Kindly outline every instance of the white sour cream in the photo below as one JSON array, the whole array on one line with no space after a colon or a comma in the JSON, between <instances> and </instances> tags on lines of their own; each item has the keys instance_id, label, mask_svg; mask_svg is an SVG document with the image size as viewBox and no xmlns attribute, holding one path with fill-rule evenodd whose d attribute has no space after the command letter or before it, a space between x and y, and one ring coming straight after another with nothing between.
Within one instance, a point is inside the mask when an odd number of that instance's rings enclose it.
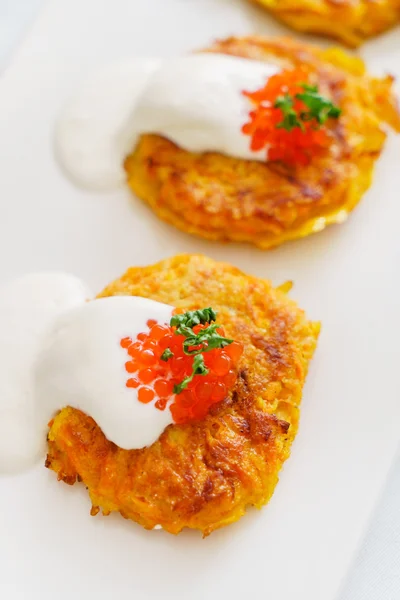
<instances>
[{"instance_id":1,"label":"white sour cream","mask_svg":"<svg viewBox=\"0 0 400 600\"><path fill-rule=\"evenodd\" d=\"M44 420L56 410L67 405L78 408L93 418L102 430L106 437L120 447L127 449L139 448L152 444L172 421L170 409L158 410L153 403L145 404L139 402L136 389L126 387L127 374L124 363L130 359L125 349L121 348L120 342L123 337L136 338L137 334L148 330L146 323L149 318L154 319L161 323L168 323L172 315L172 307L147 299L128 296L116 296L95 300L66 313L56 321L39 356L35 371L35 387Z\"/></svg>"},{"instance_id":2,"label":"white sour cream","mask_svg":"<svg viewBox=\"0 0 400 600\"><path fill-rule=\"evenodd\" d=\"M107 438L123 448L139 448L153 443L173 419L168 407L163 411L158 410L153 403L141 404L135 389L126 387L127 374L124 363L130 358L119 343L125 337L135 338L138 333L147 330L146 323L149 318L165 323L170 321L172 307L146 299L127 296L113 297L86 302L90 295L84 284L75 277L61 273L28 275L0 289L0 473L18 472L30 467L45 453L48 422L57 411L68 405L78 408L95 419Z\"/></svg>"},{"instance_id":3,"label":"white sour cream","mask_svg":"<svg viewBox=\"0 0 400 600\"><path fill-rule=\"evenodd\" d=\"M250 138L240 131L246 121L252 103L242 94L243 90L253 91L263 86L268 78L279 70L277 66L263 62L219 54L203 53L163 61L154 59L135 59L109 66L88 80L81 91L62 114L56 126L55 138L56 154L63 168L78 185L94 189L110 189L120 186L125 180L123 165L124 159L134 148L139 136L146 133L162 135L188 151L197 152L213 151L244 159L265 159L265 152L255 153L250 150Z\"/></svg>"},{"instance_id":4,"label":"white sour cream","mask_svg":"<svg viewBox=\"0 0 400 600\"><path fill-rule=\"evenodd\" d=\"M85 285L78 279L70 275L59 273L27 274L0 289L0 468L0 472L14 472L31 466L40 455L46 439L44 432L47 422L36 424L37 409L34 391L34 379L33 366L47 330L55 319L66 310L82 304L89 298L90 294ZM44 417L48 419L53 415L49 414Z\"/></svg>"}]
</instances>

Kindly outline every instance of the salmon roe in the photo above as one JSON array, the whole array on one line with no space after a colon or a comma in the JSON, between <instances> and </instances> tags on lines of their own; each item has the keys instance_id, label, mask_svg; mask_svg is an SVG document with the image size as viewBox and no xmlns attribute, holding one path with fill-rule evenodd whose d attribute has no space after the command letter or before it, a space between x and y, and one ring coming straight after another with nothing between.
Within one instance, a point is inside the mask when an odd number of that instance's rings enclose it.
<instances>
[{"instance_id":1,"label":"salmon roe","mask_svg":"<svg viewBox=\"0 0 400 600\"><path fill-rule=\"evenodd\" d=\"M243 94L251 100L255 107L249 114L249 120L242 128L242 133L251 136L250 149L256 152L265 148L268 161L281 161L293 165L297 164L307 165L313 157L329 146L331 138L327 129L319 124L314 120L302 121L301 127L296 126L289 130L282 126L284 115L283 109L275 104L278 99L289 96L293 103L292 107L297 116L307 111L307 106L295 96L304 92L304 85L309 79L309 72L303 67L298 67L292 70L284 70L268 79L264 87L254 92L243 91Z\"/></svg>"},{"instance_id":2,"label":"salmon roe","mask_svg":"<svg viewBox=\"0 0 400 600\"><path fill-rule=\"evenodd\" d=\"M196 375L180 393L174 394L174 386L180 384L184 378L192 375L194 356L185 354L183 347L185 336L175 334L176 328L150 319L147 323L148 331L139 333L134 341L130 336L120 340L120 346L127 351L129 359L125 364L125 370L129 376L125 387L137 389L138 400L143 403L155 402L155 407L160 410L164 410L169 406L174 422L181 424L205 417L212 405L223 400L235 384L237 376L237 366L243 351L243 345L235 341L223 348L214 349L203 353L204 363L208 371L206 375ZM170 349L174 356L162 361L161 356L166 349ZM195 334L208 326L206 325L196 325L193 329ZM218 328L218 334L225 336L223 328ZM183 310L175 309L173 314L182 314Z\"/></svg>"}]
</instances>

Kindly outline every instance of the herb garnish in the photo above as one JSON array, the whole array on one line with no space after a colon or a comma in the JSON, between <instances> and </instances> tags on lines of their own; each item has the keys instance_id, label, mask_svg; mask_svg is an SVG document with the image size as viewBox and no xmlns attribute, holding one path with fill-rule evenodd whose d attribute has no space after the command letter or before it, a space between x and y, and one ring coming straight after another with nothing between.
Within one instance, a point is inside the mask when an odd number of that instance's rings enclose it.
<instances>
[{"instance_id":1,"label":"herb garnish","mask_svg":"<svg viewBox=\"0 0 400 600\"><path fill-rule=\"evenodd\" d=\"M171 359L174 355L172 351L168 348L161 354L161 355L160 359L165 362L167 362L170 357Z\"/></svg>"},{"instance_id":2,"label":"herb garnish","mask_svg":"<svg viewBox=\"0 0 400 600\"><path fill-rule=\"evenodd\" d=\"M203 354L212 350L223 348L232 343L234 341L223 336L217 331L222 326L215 322L218 314L210 307L199 310L186 312L182 314L178 314L173 316L170 321L170 327L176 327L175 335L181 335L185 337L183 344L183 350L186 355L194 356L191 375L187 377L180 383L174 386L174 393L178 394L184 390L193 379L195 375L207 375L209 372L204 362ZM175 355L168 347L161 356L162 361L167 361ZM198 325L208 325L196 334L193 329Z\"/></svg>"},{"instance_id":3,"label":"herb garnish","mask_svg":"<svg viewBox=\"0 0 400 600\"><path fill-rule=\"evenodd\" d=\"M291 132L295 127L304 130L303 122L309 122L314 120L317 126L324 124L328 118L338 119L341 113L341 109L335 105L327 98L319 94L317 86L313 86L306 83L300 83L299 85L304 91L293 96L286 94L277 98L273 107L281 109L283 116L283 120L276 125L277 129L284 129ZM295 100L299 100L306 106L308 110L297 113L294 107Z\"/></svg>"}]
</instances>

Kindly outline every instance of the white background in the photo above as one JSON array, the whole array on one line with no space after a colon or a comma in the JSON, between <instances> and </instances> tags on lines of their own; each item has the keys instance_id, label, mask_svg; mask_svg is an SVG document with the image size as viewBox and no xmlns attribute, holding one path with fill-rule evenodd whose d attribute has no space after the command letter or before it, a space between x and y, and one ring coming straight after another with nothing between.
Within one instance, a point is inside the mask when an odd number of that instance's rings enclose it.
<instances>
[{"instance_id":1,"label":"white background","mask_svg":"<svg viewBox=\"0 0 400 600\"><path fill-rule=\"evenodd\" d=\"M338 600L398 600L400 596L400 457L393 468L381 500L376 510L370 527ZM44 0L0 0L0 66L4 67L12 56L12 50L24 34L35 14L39 9ZM297 600L308 600L300 596ZM397 389L392 391L397 394Z\"/></svg>"}]
</instances>

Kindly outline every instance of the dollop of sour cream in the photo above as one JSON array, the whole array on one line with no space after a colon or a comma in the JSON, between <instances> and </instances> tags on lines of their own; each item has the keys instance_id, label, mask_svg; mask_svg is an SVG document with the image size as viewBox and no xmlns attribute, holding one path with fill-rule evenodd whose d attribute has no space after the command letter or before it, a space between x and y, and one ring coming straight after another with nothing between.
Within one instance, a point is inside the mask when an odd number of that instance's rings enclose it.
<instances>
[{"instance_id":1,"label":"dollop of sour cream","mask_svg":"<svg viewBox=\"0 0 400 600\"><path fill-rule=\"evenodd\" d=\"M250 150L250 140L241 131L251 109L251 102L242 94L243 90L253 91L263 86L268 78L275 74L280 68L269 63L214 53L203 53L166 60L136 58L109 66L91 77L61 115L56 125L55 136L56 155L67 174L79 185L93 189L112 189L124 183L123 159L134 149L139 136L146 133L164 136L189 152L217 152L239 158L252 160L265 158L265 152L256 153Z\"/></svg>"},{"instance_id":2,"label":"dollop of sour cream","mask_svg":"<svg viewBox=\"0 0 400 600\"><path fill-rule=\"evenodd\" d=\"M92 417L100 427L107 438L120 447L126 449L140 448L152 444L172 421L170 409L158 410L153 403L144 404L138 400L136 389L126 387L125 363L127 359L126 351L120 346L120 340L126 336L134 337L147 329L146 322L150 318L162 323L168 323L172 315L172 307L148 299L128 296L117 296L95 300L69 311L56 320L46 338L35 368L35 389L45 417L63 406L74 406Z\"/></svg>"},{"instance_id":3,"label":"dollop of sour cream","mask_svg":"<svg viewBox=\"0 0 400 600\"><path fill-rule=\"evenodd\" d=\"M146 329L147 319L154 319L162 323L170 322L172 307L142 298L126 296L105 298L87 302L91 293L79 279L63 273L26 275L0 289L0 326L2 333L0 340L0 472L7 473L18 472L30 467L45 453L48 422L59 410L68 405L79 409L94 418L109 440L126 449L140 448L154 442L168 424L173 422L170 410L159 411L153 403L145 404L139 402L136 389L126 388L126 352L120 345L121 338L128 336L134 337Z\"/></svg>"},{"instance_id":4,"label":"dollop of sour cream","mask_svg":"<svg viewBox=\"0 0 400 600\"><path fill-rule=\"evenodd\" d=\"M34 364L39 350L49 327L58 316L66 311L84 303L91 293L80 280L71 275L60 273L40 273L24 276L0 288L0 472L14 472L31 466L40 455L45 443L46 437L44 430L51 414L46 415L44 423L37 424L37 409L34 388Z\"/></svg>"}]
</instances>

